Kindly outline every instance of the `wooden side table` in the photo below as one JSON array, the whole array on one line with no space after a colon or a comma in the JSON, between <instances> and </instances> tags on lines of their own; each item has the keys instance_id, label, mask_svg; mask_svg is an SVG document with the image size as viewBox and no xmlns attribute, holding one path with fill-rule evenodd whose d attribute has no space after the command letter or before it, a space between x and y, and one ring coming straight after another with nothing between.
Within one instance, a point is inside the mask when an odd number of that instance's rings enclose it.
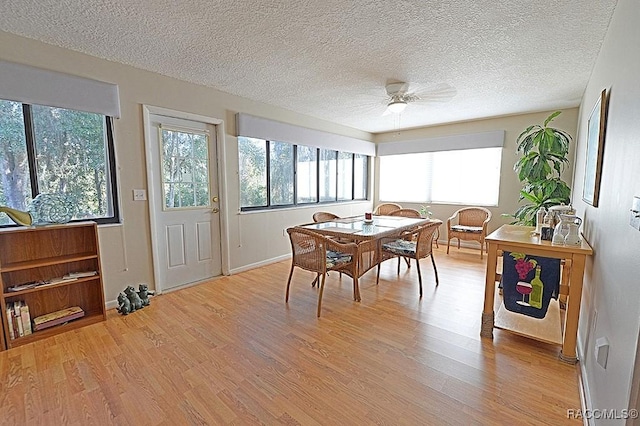
<instances>
[{"instance_id":1,"label":"wooden side table","mask_svg":"<svg viewBox=\"0 0 640 426\"><path fill-rule=\"evenodd\" d=\"M486 238L488 253L486 272L484 307L482 315L481 336L492 338L495 318L494 311L495 287L501 277L496 273L497 259L504 251L525 253L531 255L562 259L565 264L563 275L568 272L568 280L564 277L560 290L560 294L569 294L566 306L565 321L560 359L569 363L577 363L576 349L577 331L582 291L583 279L586 257L594 252L583 236L581 245L569 246L552 245L550 241L542 241L539 236L532 235L533 227L510 225L503 225Z\"/></svg>"}]
</instances>

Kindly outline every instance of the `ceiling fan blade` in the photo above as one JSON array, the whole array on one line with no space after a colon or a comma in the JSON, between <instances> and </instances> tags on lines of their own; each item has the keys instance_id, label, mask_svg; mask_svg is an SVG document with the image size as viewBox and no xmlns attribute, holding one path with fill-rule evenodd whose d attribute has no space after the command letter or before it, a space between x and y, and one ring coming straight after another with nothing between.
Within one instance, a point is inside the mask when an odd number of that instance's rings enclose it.
<instances>
[{"instance_id":1,"label":"ceiling fan blade","mask_svg":"<svg viewBox=\"0 0 640 426\"><path fill-rule=\"evenodd\" d=\"M457 90L452 86L446 83L440 83L430 88L422 91L416 94L418 101L427 102L447 102L453 98L457 94Z\"/></svg>"}]
</instances>

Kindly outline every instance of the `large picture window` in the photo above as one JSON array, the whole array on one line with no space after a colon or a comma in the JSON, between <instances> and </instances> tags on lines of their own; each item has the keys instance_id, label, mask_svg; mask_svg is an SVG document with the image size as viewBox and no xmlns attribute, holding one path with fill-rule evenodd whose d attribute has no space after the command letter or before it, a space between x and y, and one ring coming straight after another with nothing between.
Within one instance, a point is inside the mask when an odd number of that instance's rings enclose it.
<instances>
[{"instance_id":1,"label":"large picture window","mask_svg":"<svg viewBox=\"0 0 640 426\"><path fill-rule=\"evenodd\" d=\"M0 99L0 204L20 210L27 210L31 199L41 193L64 193L77 207L73 220L94 220L99 223L114 223L119 221L115 172L115 162L111 118L103 115L60 108L26 104ZM0 215L0 225L14 224L4 215Z\"/></svg>"},{"instance_id":2,"label":"large picture window","mask_svg":"<svg viewBox=\"0 0 640 426\"><path fill-rule=\"evenodd\" d=\"M364 155L268 140L238 136L241 211L292 206L298 205L356 200L366 200L368 193L369 157Z\"/></svg>"},{"instance_id":3,"label":"large picture window","mask_svg":"<svg viewBox=\"0 0 640 426\"><path fill-rule=\"evenodd\" d=\"M494 206L498 204L501 158L502 148L489 148L428 152L384 156L380 157L380 200L402 202L480 205ZM406 184L409 172L411 184Z\"/></svg>"}]
</instances>

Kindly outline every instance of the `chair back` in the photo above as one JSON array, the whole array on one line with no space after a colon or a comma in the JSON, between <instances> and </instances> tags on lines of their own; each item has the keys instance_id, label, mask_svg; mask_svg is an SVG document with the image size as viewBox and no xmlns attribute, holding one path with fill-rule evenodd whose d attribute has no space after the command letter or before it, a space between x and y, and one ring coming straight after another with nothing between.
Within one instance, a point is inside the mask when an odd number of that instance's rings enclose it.
<instances>
[{"instance_id":1,"label":"chair back","mask_svg":"<svg viewBox=\"0 0 640 426\"><path fill-rule=\"evenodd\" d=\"M470 207L464 208L458 210L454 215L458 215L458 224L466 226L482 227L484 223L489 221L492 215L490 211L484 208L480 207Z\"/></svg>"},{"instance_id":2,"label":"chair back","mask_svg":"<svg viewBox=\"0 0 640 426\"><path fill-rule=\"evenodd\" d=\"M404 208L402 208L397 210L393 211L388 214L390 216L399 216L413 218L421 218L421 216L420 212L414 209Z\"/></svg>"},{"instance_id":3,"label":"chair back","mask_svg":"<svg viewBox=\"0 0 640 426\"><path fill-rule=\"evenodd\" d=\"M287 229L290 239L292 250L292 265L317 273L323 273L326 269L326 250L324 242L325 237L312 231L301 228L293 227Z\"/></svg>"},{"instance_id":4,"label":"chair back","mask_svg":"<svg viewBox=\"0 0 640 426\"><path fill-rule=\"evenodd\" d=\"M333 220L338 218L340 217L332 213L326 212L317 212L313 214L313 218L314 222L325 222Z\"/></svg>"},{"instance_id":5,"label":"chair back","mask_svg":"<svg viewBox=\"0 0 640 426\"><path fill-rule=\"evenodd\" d=\"M422 226L417 230L416 249L416 258L419 259L429 256L432 252L432 246L433 238L440 225L442 224L442 221L436 219L427 224Z\"/></svg>"},{"instance_id":6,"label":"chair back","mask_svg":"<svg viewBox=\"0 0 640 426\"><path fill-rule=\"evenodd\" d=\"M379 215L388 215L392 212L398 210L402 208L403 207L398 204L392 203L382 203L377 206L374 211L374 214Z\"/></svg>"}]
</instances>

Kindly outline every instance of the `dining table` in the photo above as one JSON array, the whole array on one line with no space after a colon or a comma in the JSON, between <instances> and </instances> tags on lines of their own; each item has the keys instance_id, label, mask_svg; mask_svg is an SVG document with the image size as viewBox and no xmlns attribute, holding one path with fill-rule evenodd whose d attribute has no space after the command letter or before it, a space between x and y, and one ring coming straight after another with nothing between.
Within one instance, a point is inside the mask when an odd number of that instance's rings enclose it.
<instances>
[{"instance_id":1,"label":"dining table","mask_svg":"<svg viewBox=\"0 0 640 426\"><path fill-rule=\"evenodd\" d=\"M340 241L348 241L358 243L358 278L380 263L381 259L381 239L399 236L406 231L410 231L434 221L428 218L413 218L398 216L374 216L369 221L362 216L357 216L334 219L330 221L300 225L300 227L312 230L320 234L340 239ZM356 300L360 301L359 285L355 284Z\"/></svg>"}]
</instances>

